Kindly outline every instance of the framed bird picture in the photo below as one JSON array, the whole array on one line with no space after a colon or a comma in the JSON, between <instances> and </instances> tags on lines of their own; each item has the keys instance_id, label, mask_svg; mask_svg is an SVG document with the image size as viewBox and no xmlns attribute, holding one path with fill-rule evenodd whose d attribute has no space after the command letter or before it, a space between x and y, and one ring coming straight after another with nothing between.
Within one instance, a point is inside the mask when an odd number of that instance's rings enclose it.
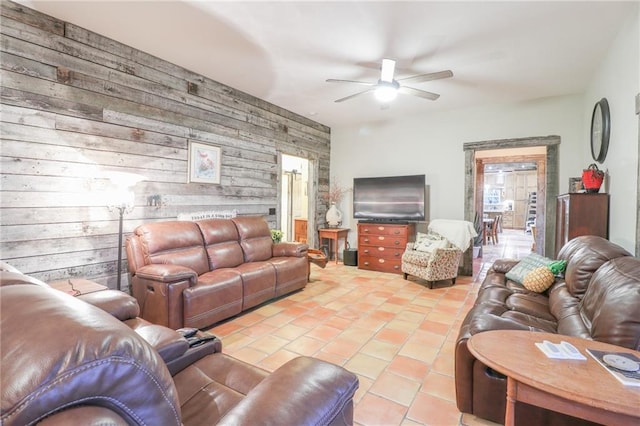
<instances>
[{"instance_id":1,"label":"framed bird picture","mask_svg":"<svg viewBox=\"0 0 640 426\"><path fill-rule=\"evenodd\" d=\"M220 147L203 143L190 141L189 143L188 164L189 182L203 183L220 184L221 152Z\"/></svg>"}]
</instances>

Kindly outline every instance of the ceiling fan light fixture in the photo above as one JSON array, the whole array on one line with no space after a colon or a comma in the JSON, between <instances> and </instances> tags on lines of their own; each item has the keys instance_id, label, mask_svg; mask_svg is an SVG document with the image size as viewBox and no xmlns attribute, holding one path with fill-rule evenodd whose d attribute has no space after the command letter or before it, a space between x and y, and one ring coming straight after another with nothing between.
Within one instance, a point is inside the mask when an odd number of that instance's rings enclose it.
<instances>
[{"instance_id":1,"label":"ceiling fan light fixture","mask_svg":"<svg viewBox=\"0 0 640 426\"><path fill-rule=\"evenodd\" d=\"M368 86L369 89L335 100L337 103L345 101L353 98L359 96L373 92L377 100L386 106L397 97L398 93L406 94L433 101L437 100L441 95L408 86L404 83L411 82L419 83L422 82L448 78L453 76L452 70L448 70L418 75L397 80L394 77L396 60L388 59L382 59L380 79L376 83L364 81L345 80L337 79L327 79L326 81L332 83L348 83Z\"/></svg>"},{"instance_id":2,"label":"ceiling fan light fixture","mask_svg":"<svg viewBox=\"0 0 640 426\"><path fill-rule=\"evenodd\" d=\"M399 88L398 84L389 83L384 81L380 81L374 92L374 94L377 100L383 103L387 103L393 101L397 97L398 89Z\"/></svg>"}]
</instances>

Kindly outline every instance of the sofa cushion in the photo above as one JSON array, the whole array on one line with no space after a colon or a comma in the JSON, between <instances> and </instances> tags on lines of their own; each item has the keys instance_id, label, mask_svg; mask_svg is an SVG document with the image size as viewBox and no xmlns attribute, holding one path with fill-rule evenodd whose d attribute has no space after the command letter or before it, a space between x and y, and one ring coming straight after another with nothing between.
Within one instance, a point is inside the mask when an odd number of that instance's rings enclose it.
<instances>
[{"instance_id":1,"label":"sofa cushion","mask_svg":"<svg viewBox=\"0 0 640 426\"><path fill-rule=\"evenodd\" d=\"M506 278L516 282L519 284L523 284L525 276L530 272L535 269L542 266L547 266L554 261L536 253L531 253L520 261L506 273Z\"/></svg>"},{"instance_id":2,"label":"sofa cushion","mask_svg":"<svg viewBox=\"0 0 640 426\"><path fill-rule=\"evenodd\" d=\"M629 256L614 259L601 266L594 274L580 305L580 315L590 330L591 337L596 340L640 351L640 259Z\"/></svg>"},{"instance_id":3,"label":"sofa cushion","mask_svg":"<svg viewBox=\"0 0 640 426\"><path fill-rule=\"evenodd\" d=\"M237 266L244 261L243 253L239 241L239 235L236 227L234 223L227 219L210 219L196 222L201 230L209 260L209 270L215 270L221 268L228 268Z\"/></svg>"},{"instance_id":4,"label":"sofa cushion","mask_svg":"<svg viewBox=\"0 0 640 426\"><path fill-rule=\"evenodd\" d=\"M239 234L241 247L244 253L244 262L265 261L272 257L273 240L267 223L262 217L256 216L242 216L231 219L236 225Z\"/></svg>"},{"instance_id":5,"label":"sofa cushion","mask_svg":"<svg viewBox=\"0 0 640 426\"><path fill-rule=\"evenodd\" d=\"M406 250L402 256L402 260L403 264L412 264L416 266L423 267L427 267L431 258L431 256L425 252L413 250Z\"/></svg>"},{"instance_id":6,"label":"sofa cushion","mask_svg":"<svg viewBox=\"0 0 640 426\"><path fill-rule=\"evenodd\" d=\"M518 312L533 316L547 321L556 322L556 318L550 313L549 306L549 299L544 295L533 292L529 292L527 293L514 293L506 299L506 304L510 311Z\"/></svg>"},{"instance_id":7,"label":"sofa cushion","mask_svg":"<svg viewBox=\"0 0 640 426\"><path fill-rule=\"evenodd\" d=\"M557 332L560 334L574 336L586 339L590 339L590 331L586 326L580 314L579 307L580 300L569 293L565 283L561 282L553 286L548 292L549 300L549 308L552 315L556 318L558 325Z\"/></svg>"},{"instance_id":8,"label":"sofa cushion","mask_svg":"<svg viewBox=\"0 0 640 426\"><path fill-rule=\"evenodd\" d=\"M242 308L244 310L248 309L275 297L276 291L276 271L274 265L268 262L251 262L244 263L235 268L240 274L242 278L243 291Z\"/></svg>"},{"instance_id":9,"label":"sofa cushion","mask_svg":"<svg viewBox=\"0 0 640 426\"><path fill-rule=\"evenodd\" d=\"M217 353L199 360L173 377L181 403L182 418L185 425L209 425L218 424L221 418L244 398L254 387L268 376L267 372L230 357L222 353Z\"/></svg>"},{"instance_id":10,"label":"sofa cushion","mask_svg":"<svg viewBox=\"0 0 640 426\"><path fill-rule=\"evenodd\" d=\"M309 263L306 258L298 257L273 257L268 262L273 265L276 275L276 297L283 295L302 288L306 285L307 279L307 274Z\"/></svg>"},{"instance_id":11,"label":"sofa cushion","mask_svg":"<svg viewBox=\"0 0 640 426\"><path fill-rule=\"evenodd\" d=\"M621 247L601 237L595 236L580 236L569 241L560 251L558 255L559 259L567 261L567 265L564 278L567 286L567 290L575 297L582 298L588 287L590 281L594 272L606 262L612 259L623 256L630 256L631 254Z\"/></svg>"},{"instance_id":12,"label":"sofa cushion","mask_svg":"<svg viewBox=\"0 0 640 426\"><path fill-rule=\"evenodd\" d=\"M144 264L173 264L188 267L200 275L209 271L209 263L200 229L196 223L187 221L169 221L167 222L158 222L140 225L134 232L141 242L144 255Z\"/></svg>"},{"instance_id":13,"label":"sofa cushion","mask_svg":"<svg viewBox=\"0 0 640 426\"><path fill-rule=\"evenodd\" d=\"M242 312L242 301L243 293L242 280L240 274L237 270L224 268L208 272L199 277L197 285L185 289L183 293L183 308L184 326L202 328Z\"/></svg>"}]
</instances>

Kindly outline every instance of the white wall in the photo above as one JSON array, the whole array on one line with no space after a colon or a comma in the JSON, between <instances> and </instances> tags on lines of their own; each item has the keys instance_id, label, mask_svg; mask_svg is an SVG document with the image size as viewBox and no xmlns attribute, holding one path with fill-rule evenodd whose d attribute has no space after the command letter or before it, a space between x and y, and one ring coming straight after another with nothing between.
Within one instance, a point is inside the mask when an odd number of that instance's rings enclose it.
<instances>
[{"instance_id":1,"label":"white wall","mask_svg":"<svg viewBox=\"0 0 640 426\"><path fill-rule=\"evenodd\" d=\"M560 135L561 139L560 154L560 192L566 192L569 176L580 176L575 171L583 168L581 159L573 155L582 144L583 108L584 101L582 96L564 96L513 104L497 105L442 112L425 116L411 116L399 121L377 125L369 124L356 127L332 128L331 176L344 185L351 185L354 177L399 175L408 174L426 174L427 183L430 187L430 218L464 219L464 160L463 143L468 142L536 136ZM352 217L351 199L342 202L340 207L344 214L343 225L355 229L355 221ZM355 232L351 232L349 240L353 243L356 238Z\"/></svg>"},{"instance_id":2,"label":"white wall","mask_svg":"<svg viewBox=\"0 0 640 426\"><path fill-rule=\"evenodd\" d=\"M635 97L640 91L640 30L639 26L640 16L640 7L636 4L636 14L630 16L621 29L608 54L597 71L585 95L583 109L584 122L583 135L585 142L581 147L584 165L593 163L588 142L592 110L596 102L604 97L608 100L611 116L611 134L608 154L602 165L597 165L602 169L608 169L610 177L610 239L633 253L635 249L636 229L638 174L638 118L635 112Z\"/></svg>"},{"instance_id":3,"label":"white wall","mask_svg":"<svg viewBox=\"0 0 640 426\"><path fill-rule=\"evenodd\" d=\"M602 97L607 97L610 104L612 117L612 130L609 154L604 164L611 174L611 239L633 253L635 243L636 203L638 156L638 119L635 115L634 96L638 93L640 80L638 13L629 17L585 94L542 99L515 104L493 105L443 112L426 116L411 116L389 123L332 128L331 155L331 177L345 186L351 186L353 177L425 174L430 188L430 218L462 219L464 214L464 162L463 143L488 140L555 135L561 136L559 174L559 193L568 192L568 177L580 177L583 169L593 162L590 155L589 132L591 113L594 103ZM352 217L352 201L348 196L339 206L343 213L343 226L352 228L349 240L353 246L356 240L355 221Z\"/></svg>"}]
</instances>

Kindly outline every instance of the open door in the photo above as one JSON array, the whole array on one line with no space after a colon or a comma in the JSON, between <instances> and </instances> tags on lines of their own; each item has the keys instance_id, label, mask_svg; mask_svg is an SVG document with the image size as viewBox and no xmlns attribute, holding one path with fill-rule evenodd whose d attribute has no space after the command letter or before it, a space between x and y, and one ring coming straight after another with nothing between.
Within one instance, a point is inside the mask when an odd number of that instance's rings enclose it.
<instances>
[{"instance_id":1,"label":"open door","mask_svg":"<svg viewBox=\"0 0 640 426\"><path fill-rule=\"evenodd\" d=\"M309 161L306 159L283 154L282 161L280 225L283 232L283 241L297 241L306 243L307 241L309 195Z\"/></svg>"}]
</instances>

